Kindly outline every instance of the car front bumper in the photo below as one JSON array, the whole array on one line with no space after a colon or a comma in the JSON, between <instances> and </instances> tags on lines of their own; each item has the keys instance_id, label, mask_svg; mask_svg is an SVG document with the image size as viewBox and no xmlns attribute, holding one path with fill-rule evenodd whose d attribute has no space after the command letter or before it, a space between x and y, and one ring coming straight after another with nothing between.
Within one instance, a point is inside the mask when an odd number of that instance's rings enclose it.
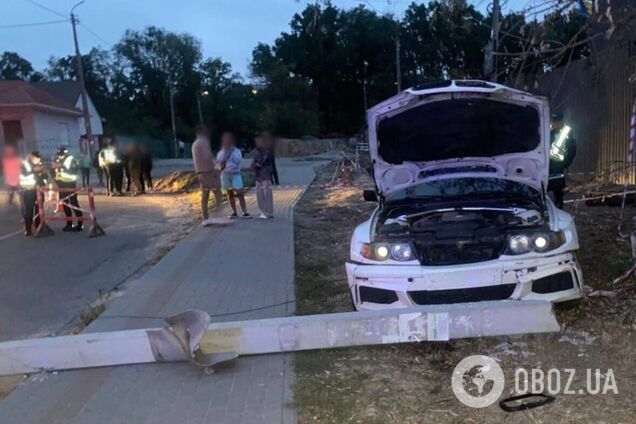
<instances>
[{"instance_id":1,"label":"car front bumper","mask_svg":"<svg viewBox=\"0 0 636 424\"><path fill-rule=\"evenodd\" d=\"M447 304L509 299L526 300L541 300L553 302L561 302L580 298L583 285L582 272L573 252L556 255L522 260L514 259L500 259L479 263L449 266L389 265L362 264L350 262L346 264L347 275L353 302L357 310L373 310L391 308L400 308L431 304Z\"/></svg>"}]
</instances>

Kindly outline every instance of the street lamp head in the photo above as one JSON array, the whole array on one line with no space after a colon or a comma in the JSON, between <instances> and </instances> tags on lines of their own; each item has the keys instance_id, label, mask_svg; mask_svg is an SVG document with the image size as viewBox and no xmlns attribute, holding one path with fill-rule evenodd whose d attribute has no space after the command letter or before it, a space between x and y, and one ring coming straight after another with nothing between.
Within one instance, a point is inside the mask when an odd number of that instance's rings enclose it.
<instances>
[{"instance_id":1,"label":"street lamp head","mask_svg":"<svg viewBox=\"0 0 636 424\"><path fill-rule=\"evenodd\" d=\"M209 91L205 90L206 91L202 91L201 94L203 96L207 96L209 95Z\"/></svg>"},{"instance_id":2,"label":"street lamp head","mask_svg":"<svg viewBox=\"0 0 636 424\"><path fill-rule=\"evenodd\" d=\"M257 95L258 93L258 89L256 88L252 88L251 92L252 92L253 95Z\"/></svg>"},{"instance_id":3,"label":"street lamp head","mask_svg":"<svg viewBox=\"0 0 636 424\"><path fill-rule=\"evenodd\" d=\"M71 9L71 15L75 9L76 8L85 2L84 0L83 0L79 2L74 5Z\"/></svg>"}]
</instances>

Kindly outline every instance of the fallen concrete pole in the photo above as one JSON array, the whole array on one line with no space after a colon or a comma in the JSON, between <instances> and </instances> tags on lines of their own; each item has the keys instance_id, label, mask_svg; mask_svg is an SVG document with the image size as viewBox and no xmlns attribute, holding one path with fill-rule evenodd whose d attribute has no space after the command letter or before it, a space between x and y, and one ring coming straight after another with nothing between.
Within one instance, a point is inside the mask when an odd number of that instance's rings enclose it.
<instances>
[{"instance_id":1,"label":"fallen concrete pole","mask_svg":"<svg viewBox=\"0 0 636 424\"><path fill-rule=\"evenodd\" d=\"M201 311L189 311L167 319L169 327L84 334L4 342L0 343L0 376L58 370L159 362L190 361L198 365L208 366L231 359L237 356L356 346L445 340L475 337L554 332L560 329L549 302L507 300L464 304L427 306L413 308L289 317L220 323L210 323L210 315Z\"/></svg>"}]
</instances>

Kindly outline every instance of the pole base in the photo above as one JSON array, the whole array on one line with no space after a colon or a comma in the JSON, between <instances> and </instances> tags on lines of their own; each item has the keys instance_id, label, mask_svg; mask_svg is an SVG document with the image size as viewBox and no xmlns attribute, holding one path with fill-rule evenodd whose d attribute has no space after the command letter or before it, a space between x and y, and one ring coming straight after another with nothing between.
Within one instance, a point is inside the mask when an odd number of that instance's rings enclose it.
<instances>
[{"instance_id":1,"label":"pole base","mask_svg":"<svg viewBox=\"0 0 636 424\"><path fill-rule=\"evenodd\" d=\"M89 239L92 238L104 236L106 234L104 230L96 223L98 222L94 222L91 226L89 230Z\"/></svg>"},{"instance_id":2,"label":"pole base","mask_svg":"<svg viewBox=\"0 0 636 424\"><path fill-rule=\"evenodd\" d=\"M55 234L51 227L47 224L42 222L36 230L34 237L37 238L52 236Z\"/></svg>"}]
</instances>

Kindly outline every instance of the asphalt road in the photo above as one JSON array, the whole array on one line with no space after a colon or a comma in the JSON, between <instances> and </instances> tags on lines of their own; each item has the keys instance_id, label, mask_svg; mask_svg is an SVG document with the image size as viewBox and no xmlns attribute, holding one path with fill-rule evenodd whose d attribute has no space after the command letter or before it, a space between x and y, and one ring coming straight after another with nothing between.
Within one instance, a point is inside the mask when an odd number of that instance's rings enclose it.
<instances>
[{"instance_id":1,"label":"asphalt road","mask_svg":"<svg viewBox=\"0 0 636 424\"><path fill-rule=\"evenodd\" d=\"M102 195L96 196L96 206L99 223L108 234L104 237L89 239L87 231L80 233L64 233L60 230L64 224L60 222L52 225L56 233L53 237L35 239L23 237L19 209L6 206L6 193L0 193L0 340L19 338L52 333L66 327L103 294L139 276L174 244L175 240L186 234L192 223L189 206L176 196L150 195L135 197L109 198ZM175 163L160 170L159 174L177 169L186 163ZM86 205L85 197L80 199L80 204Z\"/></svg>"}]
</instances>

